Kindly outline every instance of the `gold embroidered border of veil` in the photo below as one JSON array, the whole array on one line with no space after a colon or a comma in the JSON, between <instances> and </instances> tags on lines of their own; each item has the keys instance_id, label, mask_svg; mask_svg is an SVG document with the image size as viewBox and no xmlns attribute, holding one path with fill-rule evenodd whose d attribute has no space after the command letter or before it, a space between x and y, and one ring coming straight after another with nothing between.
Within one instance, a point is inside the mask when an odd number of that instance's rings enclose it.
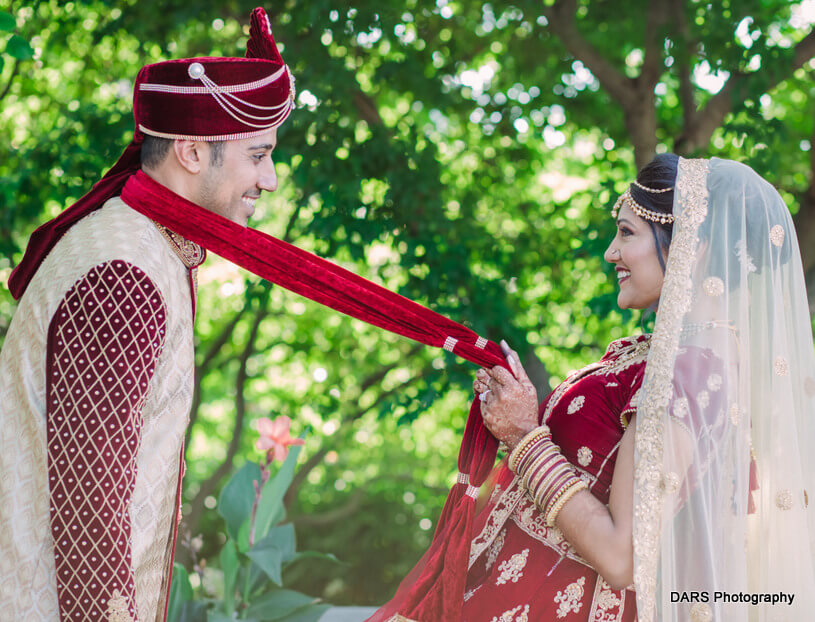
<instances>
[{"instance_id":1,"label":"gold embroidered border of veil","mask_svg":"<svg viewBox=\"0 0 815 622\"><path fill-rule=\"evenodd\" d=\"M660 522L663 504L663 425L672 393L673 371L683 319L691 304L692 288L691 275L698 241L697 232L707 213L707 194L706 181L709 168L709 160L680 158L674 207L676 217L657 318L639 401L635 447L635 478L633 534L634 552L634 582L637 594L639 622L654 622L656 613L655 599L658 561L660 550Z\"/></svg>"}]
</instances>

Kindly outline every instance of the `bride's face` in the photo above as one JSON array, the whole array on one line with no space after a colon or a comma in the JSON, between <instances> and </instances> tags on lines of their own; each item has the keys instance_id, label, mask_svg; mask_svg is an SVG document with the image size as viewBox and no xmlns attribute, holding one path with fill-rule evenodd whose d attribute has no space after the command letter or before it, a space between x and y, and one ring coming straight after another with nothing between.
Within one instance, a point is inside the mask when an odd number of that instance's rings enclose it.
<instances>
[{"instance_id":1,"label":"bride's face","mask_svg":"<svg viewBox=\"0 0 815 622\"><path fill-rule=\"evenodd\" d=\"M617 302L620 309L643 309L656 306L660 296L664 275L658 257L654 237L647 222L635 214L627 204L623 204L620 209L617 221L617 233L603 256L605 260L615 265L619 288Z\"/></svg>"}]
</instances>

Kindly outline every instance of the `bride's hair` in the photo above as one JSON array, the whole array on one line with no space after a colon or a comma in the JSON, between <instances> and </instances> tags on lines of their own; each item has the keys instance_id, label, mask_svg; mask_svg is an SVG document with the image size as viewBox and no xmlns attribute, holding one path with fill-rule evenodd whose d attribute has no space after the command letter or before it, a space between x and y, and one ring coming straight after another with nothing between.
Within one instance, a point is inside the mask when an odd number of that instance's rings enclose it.
<instances>
[{"instance_id":1,"label":"bride's hair","mask_svg":"<svg viewBox=\"0 0 815 622\"><path fill-rule=\"evenodd\" d=\"M641 170L637 176L637 182L643 186L653 190L660 190L666 188L673 188L676 182L678 167L679 157L673 153L659 154ZM674 191L658 192L649 192L640 188L636 184L631 184L630 191L634 200L647 209L659 213L672 214ZM668 251L672 237L672 223L662 223L646 221L649 225L653 235L658 258L663 271L665 271L665 256Z\"/></svg>"}]
</instances>

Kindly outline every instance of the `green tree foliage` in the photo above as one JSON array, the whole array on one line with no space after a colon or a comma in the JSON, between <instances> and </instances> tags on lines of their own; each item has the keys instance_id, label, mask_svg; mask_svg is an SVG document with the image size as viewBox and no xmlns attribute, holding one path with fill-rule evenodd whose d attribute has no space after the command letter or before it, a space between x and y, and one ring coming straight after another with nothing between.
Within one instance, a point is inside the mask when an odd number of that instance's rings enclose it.
<instances>
[{"instance_id":1,"label":"green tree foliage","mask_svg":"<svg viewBox=\"0 0 815 622\"><path fill-rule=\"evenodd\" d=\"M280 0L267 7L281 51L297 79L299 108L281 129L276 157L282 188L258 203L255 226L307 248L468 325L489 339L505 338L525 356L540 391L600 353L609 340L639 330L640 318L616 309L613 278L601 255L614 229L606 211L637 167L659 151L730 157L749 163L779 188L794 212L811 289L815 293L815 217L813 87L815 37L802 6L782 0L702 1L634 0L626 3L586 0L496 2ZM261 416L288 414L297 431L312 429L286 502L302 548L333 552L347 567L295 565L286 583L336 602L381 603L425 548L452 477L474 369L446 353L415 345L252 279L212 256L202 270L199 310L196 321L197 377L188 438L184 525L192 537L203 534L202 557L217 567L225 527L216 509L219 493L232 471L255 456L252 422ZM247 17L256 1L0 2L0 109L0 277L5 282L33 228L83 194L131 140L131 85L140 65L178 56L243 55ZM4 289L0 293L0 333L5 333L15 305Z\"/></svg>"}]
</instances>

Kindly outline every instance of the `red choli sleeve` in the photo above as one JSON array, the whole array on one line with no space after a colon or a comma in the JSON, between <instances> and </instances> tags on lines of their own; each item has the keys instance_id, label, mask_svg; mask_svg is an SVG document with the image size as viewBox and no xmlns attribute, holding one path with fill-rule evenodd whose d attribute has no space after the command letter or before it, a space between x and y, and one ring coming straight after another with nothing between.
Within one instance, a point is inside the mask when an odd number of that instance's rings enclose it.
<instances>
[{"instance_id":1,"label":"red choli sleeve","mask_svg":"<svg viewBox=\"0 0 815 622\"><path fill-rule=\"evenodd\" d=\"M625 384L621 389L622 395L627 395L627 399L621 410L620 417L620 424L626 429L632 418L636 413L643 379L646 365L642 364L635 371L631 377L629 383Z\"/></svg>"},{"instance_id":2,"label":"red choli sleeve","mask_svg":"<svg viewBox=\"0 0 815 622\"><path fill-rule=\"evenodd\" d=\"M115 612L137 619L132 558L130 505L136 477L136 459L141 437L141 409L164 341L166 320L164 301L144 271L126 262L118 260L95 266L66 293L49 326L47 353L47 452L50 501L50 526L53 537L59 607L61 620L103 620Z\"/></svg>"}]
</instances>

